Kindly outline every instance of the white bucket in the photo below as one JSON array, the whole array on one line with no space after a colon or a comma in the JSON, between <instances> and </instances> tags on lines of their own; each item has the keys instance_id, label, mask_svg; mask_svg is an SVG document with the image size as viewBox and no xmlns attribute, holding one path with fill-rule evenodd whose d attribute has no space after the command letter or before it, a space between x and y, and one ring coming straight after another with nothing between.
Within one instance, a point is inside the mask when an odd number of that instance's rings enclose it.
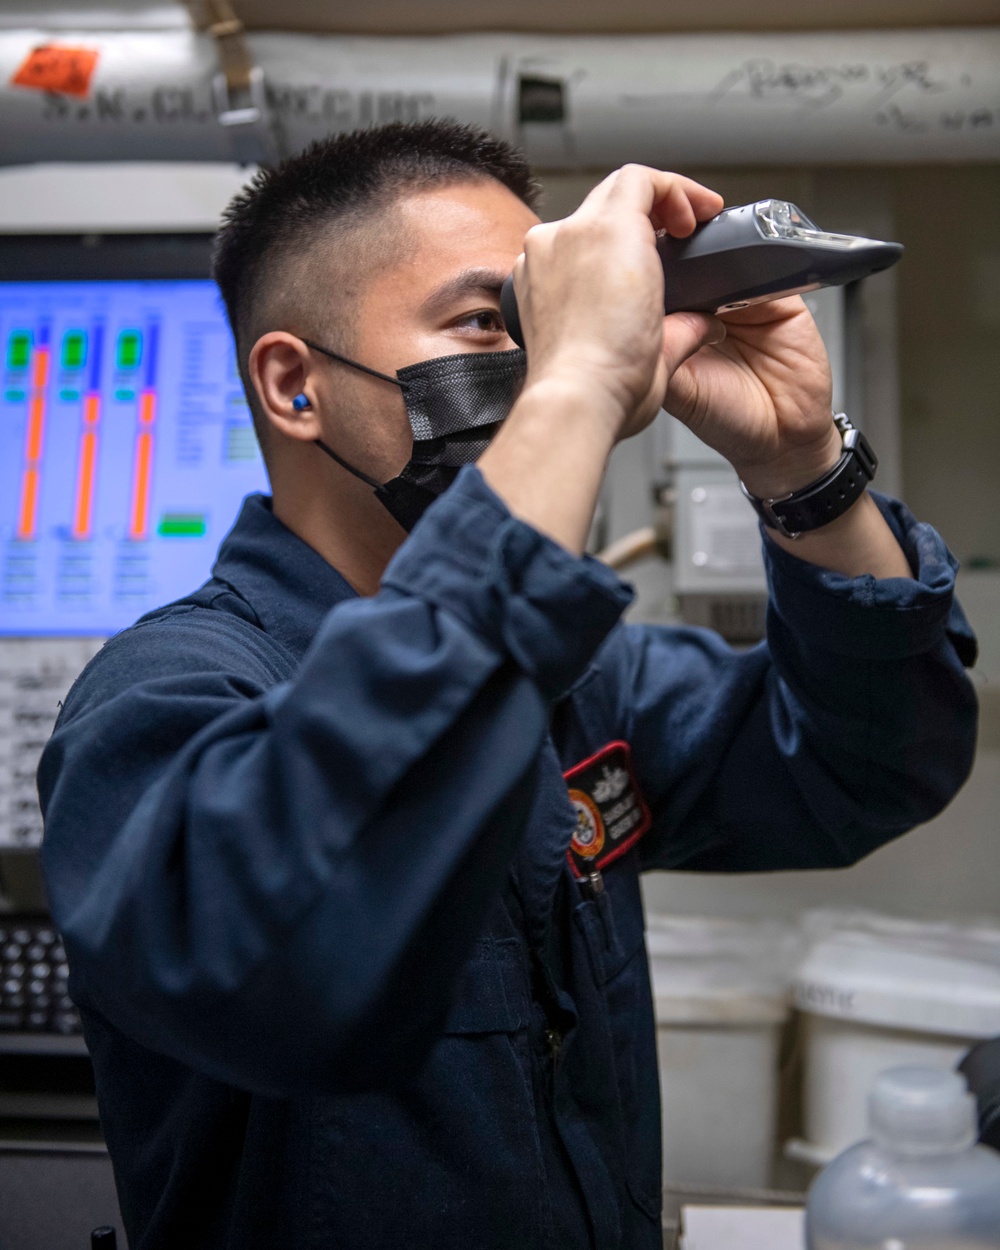
<instances>
[{"instance_id":1,"label":"white bucket","mask_svg":"<svg viewBox=\"0 0 1000 1250\"><path fill-rule=\"evenodd\" d=\"M655 1000L662 1111L663 1173L664 1183L763 1188L769 1183L775 1139L780 1031L787 1014L788 931L783 925L689 917L649 917L647 939Z\"/></svg>"},{"instance_id":2,"label":"white bucket","mask_svg":"<svg viewBox=\"0 0 1000 1250\"><path fill-rule=\"evenodd\" d=\"M904 1063L953 1068L974 1041L1000 1034L1000 930L916 922L862 913L815 912L804 918L811 945L797 972L794 987L795 1004L804 1014L804 1139L787 1143L787 1155L820 1166L867 1135L866 1099L878 1073Z\"/></svg>"}]
</instances>

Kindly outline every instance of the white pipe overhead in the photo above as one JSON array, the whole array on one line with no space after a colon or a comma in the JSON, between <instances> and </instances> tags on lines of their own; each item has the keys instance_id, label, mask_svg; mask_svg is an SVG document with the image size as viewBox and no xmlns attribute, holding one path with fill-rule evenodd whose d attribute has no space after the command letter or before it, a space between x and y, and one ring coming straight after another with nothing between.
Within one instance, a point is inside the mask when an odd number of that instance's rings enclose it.
<instances>
[{"instance_id":1,"label":"white pipe overhead","mask_svg":"<svg viewBox=\"0 0 1000 1250\"><path fill-rule=\"evenodd\" d=\"M84 160L229 160L254 148L246 139L256 129L261 152L289 153L324 135L382 121L447 116L482 125L523 145L536 166L556 169L605 167L632 160L670 167L689 165L922 163L1000 160L1000 29L978 28L805 34L690 34L632 37L487 35L404 38L254 34L247 41L262 74L261 119L222 124L216 55L210 37L180 28L129 32L0 30L0 164ZM86 95L69 95L10 84L32 50L45 44L94 50L98 57Z\"/></svg>"}]
</instances>

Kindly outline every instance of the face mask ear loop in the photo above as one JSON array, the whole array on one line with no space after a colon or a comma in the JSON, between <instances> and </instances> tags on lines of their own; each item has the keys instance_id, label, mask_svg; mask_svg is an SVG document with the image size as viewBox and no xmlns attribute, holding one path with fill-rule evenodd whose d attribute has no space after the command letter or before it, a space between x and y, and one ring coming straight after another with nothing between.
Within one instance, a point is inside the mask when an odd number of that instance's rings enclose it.
<instances>
[{"instance_id":1,"label":"face mask ear loop","mask_svg":"<svg viewBox=\"0 0 1000 1250\"><path fill-rule=\"evenodd\" d=\"M302 341L309 347L339 362L361 371L378 379L388 382L404 391L408 389L407 384L394 377L373 369L321 346L309 340L303 338Z\"/></svg>"},{"instance_id":2,"label":"face mask ear loop","mask_svg":"<svg viewBox=\"0 0 1000 1250\"><path fill-rule=\"evenodd\" d=\"M405 391L408 386L397 379L361 364L304 338L301 340L309 347L339 362L359 370L376 378L390 383ZM383 484L372 478L353 466L341 457L320 439L313 441L335 462L374 490L380 490Z\"/></svg>"},{"instance_id":3,"label":"face mask ear loop","mask_svg":"<svg viewBox=\"0 0 1000 1250\"><path fill-rule=\"evenodd\" d=\"M380 489L382 484L364 473L350 464L342 458L321 440L315 438L314 442L332 459L343 468L375 490Z\"/></svg>"}]
</instances>

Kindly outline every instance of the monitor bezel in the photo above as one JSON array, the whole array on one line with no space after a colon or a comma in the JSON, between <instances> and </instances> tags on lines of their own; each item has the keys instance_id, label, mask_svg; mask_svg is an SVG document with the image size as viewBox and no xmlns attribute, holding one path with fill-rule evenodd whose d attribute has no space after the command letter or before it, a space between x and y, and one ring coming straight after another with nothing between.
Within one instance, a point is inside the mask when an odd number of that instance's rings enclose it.
<instances>
[{"instance_id":1,"label":"monitor bezel","mask_svg":"<svg viewBox=\"0 0 1000 1250\"><path fill-rule=\"evenodd\" d=\"M126 281L166 279L211 279L211 252L215 236L213 232L147 232L130 233L32 234L0 234L0 282L45 281Z\"/></svg>"}]
</instances>

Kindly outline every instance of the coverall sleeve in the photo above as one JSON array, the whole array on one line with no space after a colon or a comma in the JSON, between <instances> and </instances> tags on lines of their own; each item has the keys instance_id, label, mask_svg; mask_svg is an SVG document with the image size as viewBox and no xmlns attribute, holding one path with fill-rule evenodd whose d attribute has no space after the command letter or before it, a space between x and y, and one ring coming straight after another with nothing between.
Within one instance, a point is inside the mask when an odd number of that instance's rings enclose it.
<instances>
[{"instance_id":1,"label":"coverall sleeve","mask_svg":"<svg viewBox=\"0 0 1000 1250\"><path fill-rule=\"evenodd\" d=\"M624 702L620 710L633 751L639 780L653 810L654 828L641 842L644 867L740 872L846 866L943 809L972 769L978 704L964 667L975 663L976 641L954 594L956 562L932 527L916 522L902 503L874 496L905 551L914 574L912 579L849 578L805 563L764 538L769 591L766 643L738 654L708 630L626 627Z\"/></svg>"},{"instance_id":2,"label":"coverall sleeve","mask_svg":"<svg viewBox=\"0 0 1000 1250\"><path fill-rule=\"evenodd\" d=\"M229 1084L273 1094L335 1092L386 1084L416 1065L443 1024L457 977L497 895L527 820L551 702L580 676L626 606L629 591L607 570L590 559L577 559L511 515L472 468L427 514L393 561L377 597L344 602L329 613L294 679L275 685L257 628L209 607L167 613L111 639L73 690L40 766L39 784L46 820L43 860L53 913L65 937L74 998L135 1040Z\"/></svg>"}]
</instances>

